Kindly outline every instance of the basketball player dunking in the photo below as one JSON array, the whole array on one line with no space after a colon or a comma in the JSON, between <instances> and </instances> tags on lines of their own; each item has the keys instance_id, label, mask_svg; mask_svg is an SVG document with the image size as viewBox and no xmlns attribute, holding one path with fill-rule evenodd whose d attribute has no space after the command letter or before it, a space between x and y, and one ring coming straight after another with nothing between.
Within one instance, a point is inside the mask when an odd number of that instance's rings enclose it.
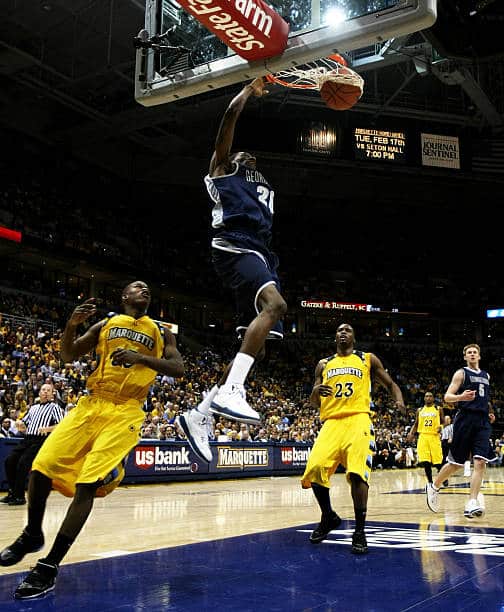
<instances>
[{"instance_id":1,"label":"basketball player dunking","mask_svg":"<svg viewBox=\"0 0 504 612\"><path fill-rule=\"evenodd\" d=\"M283 338L281 318L288 308L281 294L277 271L278 259L270 249L273 214L274 191L263 175L256 167L256 159L248 152L231 153L236 122L250 96L262 97L265 93L263 78L257 78L245 87L233 98L224 114L216 137L215 148L205 181L212 204L212 259L214 267L224 286L233 290L240 319L237 330L241 343L240 349L228 367L219 384L213 387L198 407L181 415L176 423L184 432L194 452L202 459L210 461L212 457L207 431L207 420L210 410L225 417L252 424L260 422L260 415L247 403L244 383L252 365L264 355L264 346L266 338Z\"/></svg>"}]
</instances>

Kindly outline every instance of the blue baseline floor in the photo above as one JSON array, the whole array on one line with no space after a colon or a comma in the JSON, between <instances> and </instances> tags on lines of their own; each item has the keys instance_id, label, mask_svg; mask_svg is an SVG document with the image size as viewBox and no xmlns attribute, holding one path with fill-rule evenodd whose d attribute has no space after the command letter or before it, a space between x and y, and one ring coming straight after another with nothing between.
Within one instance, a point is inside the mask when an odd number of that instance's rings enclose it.
<instances>
[{"instance_id":1,"label":"blue baseline floor","mask_svg":"<svg viewBox=\"0 0 504 612\"><path fill-rule=\"evenodd\" d=\"M368 522L369 555L353 556L350 551L352 524L344 521L340 529L332 533L327 541L314 547L307 539L313 525L304 526L62 566L55 590L39 600L15 601L11 594L24 574L0 576L0 608L1 612L22 611L152 611L198 611L202 610L340 612L363 611L367 612L424 610L504 612L504 536L501 531L474 527L438 527L434 523L418 525Z\"/></svg>"}]
</instances>

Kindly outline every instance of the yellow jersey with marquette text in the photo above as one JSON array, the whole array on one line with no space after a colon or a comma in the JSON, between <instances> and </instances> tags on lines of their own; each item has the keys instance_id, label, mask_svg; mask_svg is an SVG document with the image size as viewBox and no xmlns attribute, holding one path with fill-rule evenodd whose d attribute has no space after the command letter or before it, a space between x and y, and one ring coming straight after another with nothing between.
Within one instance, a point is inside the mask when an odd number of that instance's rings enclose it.
<instances>
[{"instance_id":1,"label":"yellow jersey with marquette text","mask_svg":"<svg viewBox=\"0 0 504 612\"><path fill-rule=\"evenodd\" d=\"M418 415L418 424L417 429L419 434L434 434L439 435L440 428L441 426L439 409L435 405L429 406L423 406Z\"/></svg>"},{"instance_id":2,"label":"yellow jersey with marquette text","mask_svg":"<svg viewBox=\"0 0 504 612\"><path fill-rule=\"evenodd\" d=\"M125 314L115 314L106 320L99 333L98 343L96 348L97 360L97 367L88 378L87 387L93 395L105 397L119 402L135 399L141 403L145 401L150 387L154 381L157 374L155 370L141 364L133 364L115 365L113 361L113 352L119 349L124 349L133 351L157 358L162 358L164 346L163 335L157 324L149 317L145 315L137 319Z\"/></svg>"},{"instance_id":3,"label":"yellow jersey with marquette text","mask_svg":"<svg viewBox=\"0 0 504 612\"><path fill-rule=\"evenodd\" d=\"M359 351L355 351L348 356L335 355L329 358L322 371L322 384L331 386L334 392L328 397L321 397L320 412L320 420L324 421L331 418L340 418L360 413L371 413L371 354Z\"/></svg>"}]
</instances>

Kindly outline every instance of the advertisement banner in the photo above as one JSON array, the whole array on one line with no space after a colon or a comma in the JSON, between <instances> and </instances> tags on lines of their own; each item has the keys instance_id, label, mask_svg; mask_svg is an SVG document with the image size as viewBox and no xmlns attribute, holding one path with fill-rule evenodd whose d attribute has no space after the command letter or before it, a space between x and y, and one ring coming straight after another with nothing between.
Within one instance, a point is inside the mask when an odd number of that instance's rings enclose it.
<instances>
[{"instance_id":1,"label":"advertisement banner","mask_svg":"<svg viewBox=\"0 0 504 612\"><path fill-rule=\"evenodd\" d=\"M218 444L212 447L213 454L213 458L210 470L211 473L220 472L257 472L271 471L273 468L273 444L262 444L258 445L251 443L250 445L237 443L230 444Z\"/></svg>"},{"instance_id":2,"label":"advertisement banner","mask_svg":"<svg viewBox=\"0 0 504 612\"><path fill-rule=\"evenodd\" d=\"M129 454L126 463L123 484L164 482L180 480L196 480L258 476L270 476L290 474L303 474L311 450L311 445L288 443L246 443L232 442L224 444L211 442L213 458L210 464L196 457L185 442L172 442L153 440L145 440L138 443ZM6 490L8 486L4 469L5 458L22 439L0 439L0 490Z\"/></svg>"},{"instance_id":3,"label":"advertisement banner","mask_svg":"<svg viewBox=\"0 0 504 612\"><path fill-rule=\"evenodd\" d=\"M141 477L142 479L163 480L165 476L186 476L190 474L195 475L199 473L208 473L208 464L198 459L192 452L187 444L182 442L162 442L155 440L141 442L130 452L126 466L126 477Z\"/></svg>"},{"instance_id":4,"label":"advertisement banner","mask_svg":"<svg viewBox=\"0 0 504 612\"><path fill-rule=\"evenodd\" d=\"M422 165L427 166L432 166L449 168L460 169L460 158L459 141L458 137L421 133L422 161Z\"/></svg>"},{"instance_id":5,"label":"advertisement banner","mask_svg":"<svg viewBox=\"0 0 504 612\"><path fill-rule=\"evenodd\" d=\"M179 4L189 13L233 51L248 61L262 60L281 55L286 48L289 30L289 26L280 15L262 0L178 0Z\"/></svg>"},{"instance_id":6,"label":"advertisement banner","mask_svg":"<svg viewBox=\"0 0 504 612\"><path fill-rule=\"evenodd\" d=\"M367 312L373 311L374 307L369 304L358 303L340 302L324 300L301 300L300 304L302 308L332 309L339 310L343 310Z\"/></svg>"},{"instance_id":7,"label":"advertisement banner","mask_svg":"<svg viewBox=\"0 0 504 612\"><path fill-rule=\"evenodd\" d=\"M290 471L293 473L302 473L306 467L307 461L311 451L312 446L302 445L283 444L275 447L274 450L274 470Z\"/></svg>"}]
</instances>

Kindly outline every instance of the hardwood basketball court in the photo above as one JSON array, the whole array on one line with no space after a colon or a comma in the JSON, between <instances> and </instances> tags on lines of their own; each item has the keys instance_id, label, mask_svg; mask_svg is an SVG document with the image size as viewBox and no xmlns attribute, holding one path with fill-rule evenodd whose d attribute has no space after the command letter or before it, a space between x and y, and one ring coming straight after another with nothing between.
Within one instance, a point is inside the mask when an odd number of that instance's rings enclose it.
<instances>
[{"instance_id":1,"label":"hardwood basketball court","mask_svg":"<svg viewBox=\"0 0 504 612\"><path fill-rule=\"evenodd\" d=\"M353 512L349 488L344 474L333 475L331 496L335 510L347 521L322 544L314 547L307 539L320 515L311 490L301 490L298 476L122 486L107 498L97 500L91 517L61 567L55 591L39 601L21 602L12 600L12 592L22 576L50 546L70 501L54 492L50 497L44 525L46 540L44 551L29 555L17 566L0 569L1 610L55 610L72 609L113 610L138 609L138 598L145 598L145 585L150 585L148 610L195 610L212 608L212 589L220 586L220 609L253 610L255 598L265 596L260 608L266 610L354 610L436 609L436 605L445 605L455 585L476 584L471 594L477 607L484 586L484 596L496 605L502 594L502 569L504 565L504 536L500 536L504 487L504 468L488 468L484 488L487 514L479 519L467 520L462 515L468 492L468 479L457 475L441 495L442 511L435 515L427 509L423 490L425 479L422 469L379 471L372 474L368 512L369 555L355 558L348 546L353 528ZM11 543L25 523L26 507L1 507L2 546ZM280 576L305 589L303 598L279 598L277 575L266 594L263 574L278 570ZM329 574L318 589L302 583L319 562L316 578ZM398 571L409 585L404 600L396 601ZM228 560L239 551L241 555L232 563L234 579L229 578ZM63 602L66 593L73 593L72 608ZM128 571L129 581L117 577L118 569ZM160 595L170 585L170 604ZM433 572L435 567L444 567L442 581ZM372 601L375 595L383 590L385 599ZM190 585L183 580L185 570L191 575ZM372 591L361 590L363 577ZM417 594L410 585L424 585ZM247 606L237 600L246 593ZM483 587L475 580L485 576ZM121 589L116 594L117 580L121 580ZM207 586L196 589L201 579ZM336 574L345 580L331 581ZM155 582L156 571L160 573L159 584ZM288 577L282 572L291 566ZM182 555L183 563L174 561Z\"/></svg>"}]
</instances>

